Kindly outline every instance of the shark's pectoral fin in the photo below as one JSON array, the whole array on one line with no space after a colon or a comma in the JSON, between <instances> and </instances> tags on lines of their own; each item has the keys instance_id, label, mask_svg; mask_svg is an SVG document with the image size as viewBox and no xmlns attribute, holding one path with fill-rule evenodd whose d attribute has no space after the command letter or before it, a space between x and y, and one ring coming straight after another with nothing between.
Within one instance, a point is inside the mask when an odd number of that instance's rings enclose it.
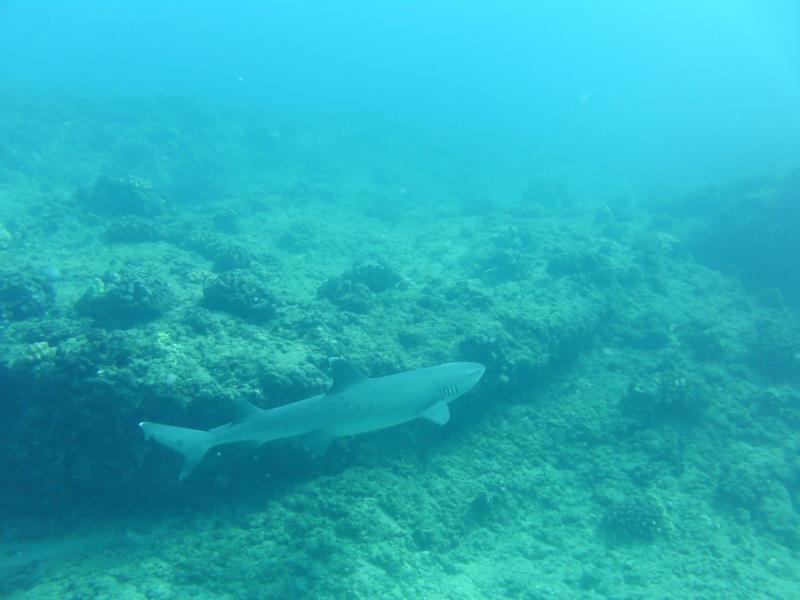
<instances>
[{"instance_id":1,"label":"shark's pectoral fin","mask_svg":"<svg viewBox=\"0 0 800 600\"><path fill-rule=\"evenodd\" d=\"M325 454L335 438L335 436L328 432L323 430L319 430L308 433L298 437L296 442L316 456L321 456Z\"/></svg>"},{"instance_id":2,"label":"shark's pectoral fin","mask_svg":"<svg viewBox=\"0 0 800 600\"><path fill-rule=\"evenodd\" d=\"M450 416L449 409L445 402L437 402L421 413L419 416L433 422L434 423L441 426L446 424L449 420Z\"/></svg>"}]
</instances>

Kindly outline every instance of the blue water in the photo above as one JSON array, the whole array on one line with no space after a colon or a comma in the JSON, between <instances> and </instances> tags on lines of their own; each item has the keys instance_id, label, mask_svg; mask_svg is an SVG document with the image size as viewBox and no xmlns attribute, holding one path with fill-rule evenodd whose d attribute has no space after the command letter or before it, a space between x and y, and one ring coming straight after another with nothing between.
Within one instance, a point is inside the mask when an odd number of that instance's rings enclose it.
<instances>
[{"instance_id":1,"label":"blue water","mask_svg":"<svg viewBox=\"0 0 800 600\"><path fill-rule=\"evenodd\" d=\"M532 168L639 182L704 183L737 172L773 168L797 157L800 128L800 41L797 36L800 8L792 1L676 2L505 2L493 7L480 2L236 2L226 7L204 2L20 2L8 1L0 14L0 75L7 86L75 88L148 96L179 96L324 113L363 113L432 130L483 160L502 160Z\"/></svg>"},{"instance_id":2,"label":"blue water","mask_svg":"<svg viewBox=\"0 0 800 600\"><path fill-rule=\"evenodd\" d=\"M11 598L459 598L491 599L800 598L800 110L800 3L788 1L336 2L0 1L0 596ZM335 356L367 376L380 377L449 362L482 363L486 373L468 394L450 380L438 388L449 405L434 405L401 425L332 440L324 429L305 439L215 446L181 482L182 438L165 433L144 440L140 421L205 431L265 410L329 392ZM360 407L376 411L392 398L361 399Z\"/></svg>"}]
</instances>

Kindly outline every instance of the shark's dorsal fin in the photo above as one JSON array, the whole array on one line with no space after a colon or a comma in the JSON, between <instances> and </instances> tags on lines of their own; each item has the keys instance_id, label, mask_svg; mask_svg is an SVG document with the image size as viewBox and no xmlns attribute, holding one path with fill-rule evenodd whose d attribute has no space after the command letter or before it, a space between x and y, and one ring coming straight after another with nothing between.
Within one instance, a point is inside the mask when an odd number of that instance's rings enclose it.
<instances>
[{"instance_id":1,"label":"shark's dorsal fin","mask_svg":"<svg viewBox=\"0 0 800 600\"><path fill-rule=\"evenodd\" d=\"M333 383L328 393L338 393L351 386L360 382L364 381L368 378L358 371L355 367L345 360L340 358L332 358L331 363Z\"/></svg>"},{"instance_id":2,"label":"shark's dorsal fin","mask_svg":"<svg viewBox=\"0 0 800 600\"><path fill-rule=\"evenodd\" d=\"M237 423L240 422L262 411L262 409L251 403L241 398L233 399L233 406Z\"/></svg>"}]
</instances>

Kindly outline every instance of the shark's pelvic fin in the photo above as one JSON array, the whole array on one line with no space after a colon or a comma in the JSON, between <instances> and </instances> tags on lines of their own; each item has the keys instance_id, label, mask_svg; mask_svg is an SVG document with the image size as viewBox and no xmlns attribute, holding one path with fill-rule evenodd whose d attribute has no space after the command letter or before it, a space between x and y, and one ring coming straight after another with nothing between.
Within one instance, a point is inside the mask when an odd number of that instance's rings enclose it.
<instances>
[{"instance_id":1,"label":"shark's pelvic fin","mask_svg":"<svg viewBox=\"0 0 800 600\"><path fill-rule=\"evenodd\" d=\"M333 383L328 393L338 393L353 385L368 379L351 364L345 360L340 358L331 358L331 364L333 379Z\"/></svg>"},{"instance_id":2,"label":"shark's pelvic fin","mask_svg":"<svg viewBox=\"0 0 800 600\"><path fill-rule=\"evenodd\" d=\"M436 424L441 426L446 424L449 420L450 416L449 408L445 402L437 402L421 413L419 416L431 421Z\"/></svg>"},{"instance_id":3,"label":"shark's pelvic fin","mask_svg":"<svg viewBox=\"0 0 800 600\"><path fill-rule=\"evenodd\" d=\"M157 442L177 452L181 453L184 457L184 464L179 476L179 480L183 480L190 474L210 448L214 445L212 432L148 422L143 422L139 424L143 431L146 440L153 439Z\"/></svg>"}]
</instances>

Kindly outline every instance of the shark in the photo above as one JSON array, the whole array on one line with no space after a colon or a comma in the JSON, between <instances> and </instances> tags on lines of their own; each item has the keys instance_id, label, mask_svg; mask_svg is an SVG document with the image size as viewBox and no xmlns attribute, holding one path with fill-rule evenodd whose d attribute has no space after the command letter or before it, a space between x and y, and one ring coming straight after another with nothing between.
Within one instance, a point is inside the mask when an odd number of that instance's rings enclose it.
<instances>
[{"instance_id":1,"label":"shark","mask_svg":"<svg viewBox=\"0 0 800 600\"><path fill-rule=\"evenodd\" d=\"M485 365L472 362L452 362L369 379L345 359L335 358L331 360L333 382L327 392L270 409L262 409L244 400L236 401L238 418L234 421L209 430L201 430L145 421L139 423L146 440L152 440L181 454L184 460L178 479L183 480L189 476L209 450L220 445L247 441L256 446L273 440L298 438L304 446L317 455L323 454L336 438L379 430L422 418L443 427L450 419L448 404L473 389L485 373Z\"/></svg>"}]
</instances>

